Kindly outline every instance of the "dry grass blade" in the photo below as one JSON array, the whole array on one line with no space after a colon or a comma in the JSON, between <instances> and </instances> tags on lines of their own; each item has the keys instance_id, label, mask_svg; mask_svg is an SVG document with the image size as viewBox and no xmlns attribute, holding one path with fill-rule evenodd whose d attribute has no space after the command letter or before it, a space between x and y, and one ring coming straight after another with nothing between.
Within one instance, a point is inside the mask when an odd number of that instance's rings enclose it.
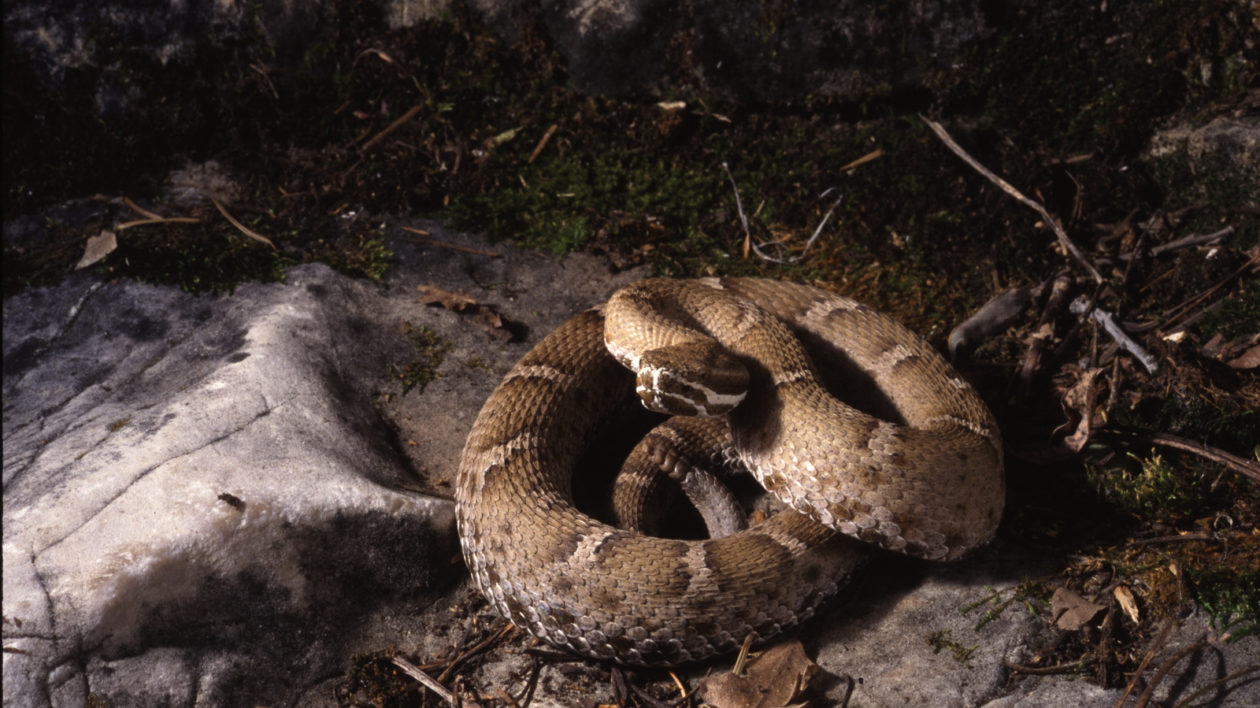
<instances>
[{"instance_id":1,"label":"dry grass blade","mask_svg":"<svg viewBox=\"0 0 1260 708\"><path fill-rule=\"evenodd\" d=\"M947 147L971 166L1008 194L1038 212L1046 223L1051 227L1060 242L1077 261L1100 284L1104 279L1070 239L1057 220L1038 202L1026 196L1011 184L982 165L958 145L940 124L920 115L920 117Z\"/></svg>"}]
</instances>

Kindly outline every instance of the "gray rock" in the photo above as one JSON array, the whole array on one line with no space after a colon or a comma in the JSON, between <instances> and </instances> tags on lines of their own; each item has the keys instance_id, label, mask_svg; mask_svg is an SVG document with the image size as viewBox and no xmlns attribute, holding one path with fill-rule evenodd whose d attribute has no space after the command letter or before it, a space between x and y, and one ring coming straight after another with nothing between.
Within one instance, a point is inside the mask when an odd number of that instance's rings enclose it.
<instances>
[{"instance_id":1,"label":"gray rock","mask_svg":"<svg viewBox=\"0 0 1260 708\"><path fill-rule=\"evenodd\" d=\"M457 315L417 303L414 286L421 282L472 291L533 331L530 342L636 274L611 278L590 259L556 260L512 251L505 260L410 246L417 268L396 274L387 288L350 280L322 266L295 267L284 284L246 284L227 297L197 297L169 288L76 275L57 287L27 291L4 302L3 608L5 705L82 705L90 694L107 697L110 705L283 703L345 669L356 653L417 640L425 628L405 623L461 576L450 500L416 493L450 478L479 403L528 344L499 345ZM435 330L452 347L428 390L400 397L390 367L416 357L402 320ZM496 283L486 293L476 283Z\"/></svg>"}]
</instances>

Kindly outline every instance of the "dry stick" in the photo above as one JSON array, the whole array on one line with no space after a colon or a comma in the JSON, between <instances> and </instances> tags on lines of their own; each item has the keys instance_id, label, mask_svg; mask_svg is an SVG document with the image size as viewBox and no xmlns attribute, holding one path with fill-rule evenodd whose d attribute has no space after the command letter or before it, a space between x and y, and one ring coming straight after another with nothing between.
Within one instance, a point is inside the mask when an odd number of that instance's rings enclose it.
<instances>
[{"instance_id":1,"label":"dry stick","mask_svg":"<svg viewBox=\"0 0 1260 708\"><path fill-rule=\"evenodd\" d=\"M1192 234L1149 249L1149 255L1153 256L1186 247L1214 242L1230 234L1235 230L1233 226L1228 226L1215 232L1207 234ZM1131 252L1119 254L1116 258L1123 261L1131 261L1137 258L1141 253L1139 248Z\"/></svg>"},{"instance_id":2,"label":"dry stick","mask_svg":"<svg viewBox=\"0 0 1260 708\"><path fill-rule=\"evenodd\" d=\"M399 127L413 118L422 110L422 105L415 105L402 115L362 145L361 149L364 153L371 149L383 139Z\"/></svg>"},{"instance_id":3,"label":"dry stick","mask_svg":"<svg viewBox=\"0 0 1260 708\"><path fill-rule=\"evenodd\" d=\"M422 684L452 706L457 705L455 695L420 669L401 657L394 657L391 662L405 673Z\"/></svg>"},{"instance_id":4,"label":"dry stick","mask_svg":"<svg viewBox=\"0 0 1260 708\"><path fill-rule=\"evenodd\" d=\"M138 213L148 219L159 220L164 218L157 214L141 207L128 197L124 196L123 199L124 203L130 208Z\"/></svg>"},{"instance_id":5,"label":"dry stick","mask_svg":"<svg viewBox=\"0 0 1260 708\"><path fill-rule=\"evenodd\" d=\"M764 253L759 246L751 237L748 218L742 206L742 201L739 190L727 163L723 161L722 166L731 182L735 195L737 209L745 235L744 248L745 258L749 248L759 257L767 261L780 264L797 262L801 260L819 237L823 228L831 217L842 199L843 195L837 198L823 218L799 254L788 258L778 258ZM879 157L869 155L852 162L849 166L854 166ZM828 188L819 197L827 196L834 188ZM780 243L783 241L776 241L760 245L768 245Z\"/></svg>"},{"instance_id":6,"label":"dry stick","mask_svg":"<svg viewBox=\"0 0 1260 708\"><path fill-rule=\"evenodd\" d=\"M1088 311L1089 315L1102 326L1107 333L1119 346L1133 354L1150 374L1155 374L1158 369L1158 364L1154 357L1147 352L1126 334L1121 326L1117 324L1110 314L1095 307L1091 308L1086 298L1082 296L1073 301L1069 306L1070 311L1081 316Z\"/></svg>"},{"instance_id":7,"label":"dry stick","mask_svg":"<svg viewBox=\"0 0 1260 708\"><path fill-rule=\"evenodd\" d=\"M1192 653L1203 649L1210 645L1209 639L1205 637L1200 640L1186 647L1164 663L1159 667L1146 688L1136 701L1134 708L1144 708L1149 702L1156 688L1178 662Z\"/></svg>"},{"instance_id":8,"label":"dry stick","mask_svg":"<svg viewBox=\"0 0 1260 708\"><path fill-rule=\"evenodd\" d=\"M1186 314L1190 309L1209 297L1236 277L1260 263L1260 255L1254 255L1237 269L1207 289L1183 303L1173 310L1172 314L1168 315L1164 321L1170 324ZM1160 329L1164 328L1161 324Z\"/></svg>"},{"instance_id":9,"label":"dry stick","mask_svg":"<svg viewBox=\"0 0 1260 708\"><path fill-rule=\"evenodd\" d=\"M748 218L743 208L741 196L737 185L729 168L728 163L724 161L721 165L732 185L736 201L737 211L745 234L744 249L744 256L746 257L750 246L758 255L762 255L756 244L752 241L749 226Z\"/></svg>"},{"instance_id":10,"label":"dry stick","mask_svg":"<svg viewBox=\"0 0 1260 708\"><path fill-rule=\"evenodd\" d=\"M158 217L129 221L115 226L115 230L119 231L138 226L163 223L199 223L201 220L195 217Z\"/></svg>"},{"instance_id":11,"label":"dry stick","mask_svg":"<svg viewBox=\"0 0 1260 708\"><path fill-rule=\"evenodd\" d=\"M1080 668L1086 664L1087 660L1083 658L1074 661L1047 667L1037 667L1020 664L1006 660L1001 661L1004 667L1016 672L1032 675L1046 675L1066 673Z\"/></svg>"},{"instance_id":12,"label":"dry stick","mask_svg":"<svg viewBox=\"0 0 1260 708\"><path fill-rule=\"evenodd\" d=\"M532 164L558 129L558 124L552 124L539 141L527 160L527 164Z\"/></svg>"},{"instance_id":13,"label":"dry stick","mask_svg":"<svg viewBox=\"0 0 1260 708\"><path fill-rule=\"evenodd\" d=\"M1133 441L1168 447L1192 453L1222 465L1238 473L1260 482L1260 464L1203 443L1167 433L1132 430L1117 428L1104 428L1098 431L1105 436L1122 437Z\"/></svg>"},{"instance_id":14,"label":"dry stick","mask_svg":"<svg viewBox=\"0 0 1260 708\"><path fill-rule=\"evenodd\" d=\"M1202 694L1214 689L1226 686L1229 682L1245 676L1252 673L1260 672L1260 666L1251 666L1227 675L1217 680L1203 686L1175 705L1174 708L1179 708L1190 705Z\"/></svg>"},{"instance_id":15,"label":"dry stick","mask_svg":"<svg viewBox=\"0 0 1260 708\"><path fill-rule=\"evenodd\" d=\"M1124 703L1135 687L1145 670L1156 654L1163 646L1174 624L1170 619L1165 621L1164 625L1156 639L1140 663L1119 699L1113 708L1123 708Z\"/></svg>"},{"instance_id":16,"label":"dry stick","mask_svg":"<svg viewBox=\"0 0 1260 708\"><path fill-rule=\"evenodd\" d=\"M986 168L962 149L940 124L920 114L920 117L945 145L971 166L1004 191L1039 213L1047 224L1051 227L1060 242L1069 252L1091 275L1100 284L1104 280L1093 265L1086 260L1083 254L1071 240L1056 219L1037 201L1031 199L1000 177Z\"/></svg>"},{"instance_id":17,"label":"dry stick","mask_svg":"<svg viewBox=\"0 0 1260 708\"><path fill-rule=\"evenodd\" d=\"M269 239L249 229L233 217L217 199L210 197L213 204L226 219L236 228L242 233L248 237L263 243L269 246L274 250L278 250L274 243Z\"/></svg>"},{"instance_id":18,"label":"dry stick","mask_svg":"<svg viewBox=\"0 0 1260 708\"><path fill-rule=\"evenodd\" d=\"M415 242L474 254L494 258L502 257L502 254L493 251L485 250L444 241L424 238L404 237L408 240ZM403 226L398 227L406 231L427 236L428 232L419 229Z\"/></svg>"}]
</instances>

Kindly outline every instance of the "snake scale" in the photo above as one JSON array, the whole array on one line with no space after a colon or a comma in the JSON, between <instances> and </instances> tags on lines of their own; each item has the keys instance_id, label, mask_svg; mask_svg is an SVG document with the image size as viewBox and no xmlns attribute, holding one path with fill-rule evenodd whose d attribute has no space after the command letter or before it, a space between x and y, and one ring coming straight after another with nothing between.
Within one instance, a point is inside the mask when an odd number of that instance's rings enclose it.
<instances>
[{"instance_id":1,"label":"snake scale","mask_svg":"<svg viewBox=\"0 0 1260 708\"><path fill-rule=\"evenodd\" d=\"M857 302L818 288L774 280L726 278L693 280L644 280L621 289L607 303L577 315L539 343L510 371L485 403L467 440L457 480L456 517L464 557L476 585L503 616L550 643L583 655L631 665L677 665L732 651L750 634L760 641L804 620L844 582L857 563L863 542L925 559L952 560L992 539L1004 502L1001 441L995 419L978 395L929 345L903 326ZM650 408L725 416L734 452L761 484L787 506L760 524L717 539L687 540L656 537L606 524L576 508L572 490L593 436L636 392ZM838 400L830 390L864 389L883 404L878 418ZM687 452L651 451L647 454L665 467Z\"/></svg>"}]
</instances>

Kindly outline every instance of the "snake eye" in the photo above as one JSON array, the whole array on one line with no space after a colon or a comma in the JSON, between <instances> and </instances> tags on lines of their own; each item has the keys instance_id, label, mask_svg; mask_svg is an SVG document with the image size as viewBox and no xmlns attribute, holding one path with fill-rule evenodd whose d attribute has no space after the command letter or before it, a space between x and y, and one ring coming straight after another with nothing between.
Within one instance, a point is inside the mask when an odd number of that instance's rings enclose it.
<instances>
[{"instance_id":1,"label":"snake eye","mask_svg":"<svg viewBox=\"0 0 1260 708\"><path fill-rule=\"evenodd\" d=\"M640 359L637 377L637 391L645 406L653 411L670 414L709 417L724 415L740 403L746 394L749 378L747 370L739 360L712 341L699 341L664 347L646 352Z\"/></svg>"}]
</instances>

